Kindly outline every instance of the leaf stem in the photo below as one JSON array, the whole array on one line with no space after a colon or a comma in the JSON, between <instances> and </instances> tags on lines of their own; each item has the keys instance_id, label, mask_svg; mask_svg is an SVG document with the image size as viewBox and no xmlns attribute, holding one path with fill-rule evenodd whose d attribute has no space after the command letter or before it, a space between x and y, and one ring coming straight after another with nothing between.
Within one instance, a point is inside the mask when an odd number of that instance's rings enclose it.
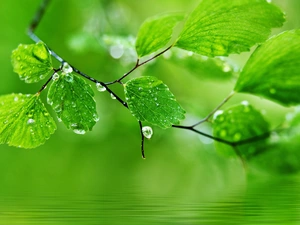
<instances>
[{"instance_id":1,"label":"leaf stem","mask_svg":"<svg viewBox=\"0 0 300 225\"><path fill-rule=\"evenodd\" d=\"M142 158L145 159L144 146L144 142L145 138L142 130L143 126L141 121L139 121L139 124L141 136L141 150Z\"/></svg>"},{"instance_id":2,"label":"leaf stem","mask_svg":"<svg viewBox=\"0 0 300 225\"><path fill-rule=\"evenodd\" d=\"M205 118L198 122L192 125L191 127L195 127L203 123L208 121L212 115L222 107L235 93L236 92L232 91L218 106L205 117Z\"/></svg>"},{"instance_id":3,"label":"leaf stem","mask_svg":"<svg viewBox=\"0 0 300 225\"><path fill-rule=\"evenodd\" d=\"M173 45L169 46L169 47L165 49L161 52L155 55L149 59L145 61L140 63L140 59L137 59L135 66L128 72L126 73L120 78L114 81L105 83L107 85L111 85L117 83L121 83L121 81L129 75L139 67L153 60L161 55L173 47Z\"/></svg>"},{"instance_id":4,"label":"leaf stem","mask_svg":"<svg viewBox=\"0 0 300 225\"><path fill-rule=\"evenodd\" d=\"M205 133L198 130L191 126L173 125L172 126L172 127L182 129L189 130L201 135L222 143L229 145L233 147L239 146L242 145L249 144L249 143L265 139L269 137L271 133L272 132L267 132L253 137L238 141L234 142L230 141L217 137Z\"/></svg>"}]
</instances>

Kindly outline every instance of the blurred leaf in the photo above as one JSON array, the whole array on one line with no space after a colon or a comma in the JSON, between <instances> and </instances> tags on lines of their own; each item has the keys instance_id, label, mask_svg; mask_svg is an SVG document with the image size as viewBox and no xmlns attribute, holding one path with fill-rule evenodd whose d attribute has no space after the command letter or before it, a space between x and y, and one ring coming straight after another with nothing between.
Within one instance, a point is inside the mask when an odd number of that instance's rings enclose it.
<instances>
[{"instance_id":1,"label":"blurred leaf","mask_svg":"<svg viewBox=\"0 0 300 225\"><path fill-rule=\"evenodd\" d=\"M0 143L3 144L5 143L11 146L26 148L34 148L44 143L56 129L56 125L53 119L49 114L43 103L41 101L38 95L11 94L0 97L0 125Z\"/></svg>"},{"instance_id":2,"label":"blurred leaf","mask_svg":"<svg viewBox=\"0 0 300 225\"><path fill-rule=\"evenodd\" d=\"M97 114L95 101L93 97L94 93L91 87L81 78L75 75L71 74L63 74L59 76L57 73L54 80L49 89L47 101L53 108L57 114L59 120L65 124L67 128L71 128L74 132L78 134L83 134L87 132L85 131L91 130L96 123L99 119Z\"/></svg>"},{"instance_id":3,"label":"blurred leaf","mask_svg":"<svg viewBox=\"0 0 300 225\"><path fill-rule=\"evenodd\" d=\"M275 6L264 0L240 0L236 1L228 0L217 1L213 0L203 0L187 20L179 39L175 46L200 54L208 56L226 56L232 53L238 53L246 51L249 51L250 47L265 40L269 36L271 28L283 26L282 25L285 20L283 13Z\"/></svg>"},{"instance_id":4,"label":"blurred leaf","mask_svg":"<svg viewBox=\"0 0 300 225\"><path fill-rule=\"evenodd\" d=\"M138 120L142 121L146 121L150 123L161 127L162 128L168 128L175 124L179 124L180 120L184 119L185 111L181 107L176 100L174 96L166 85L155 77L148 76L146 77L141 77L130 80L125 84L125 95L128 105L130 111Z\"/></svg>"},{"instance_id":5,"label":"blurred leaf","mask_svg":"<svg viewBox=\"0 0 300 225\"><path fill-rule=\"evenodd\" d=\"M138 33L136 43L135 45L138 56L141 57L152 53L158 50L166 45L171 40L174 27L180 21L184 19L184 15L176 13L166 14L153 17L147 19L141 26Z\"/></svg>"},{"instance_id":6,"label":"blurred leaf","mask_svg":"<svg viewBox=\"0 0 300 225\"><path fill-rule=\"evenodd\" d=\"M295 173L300 171L300 137L299 126L297 127L291 127L284 130L280 130L279 132L273 132L271 138L271 142L267 145L265 145L261 152L250 160L252 167L262 169L263 171L267 171L273 173L281 173L286 174Z\"/></svg>"},{"instance_id":7,"label":"blurred leaf","mask_svg":"<svg viewBox=\"0 0 300 225\"><path fill-rule=\"evenodd\" d=\"M265 97L287 106L292 105L300 104L300 30L293 30L284 32L270 39L255 50L242 71L235 87L235 90L239 92L246 92Z\"/></svg>"},{"instance_id":8,"label":"blurred leaf","mask_svg":"<svg viewBox=\"0 0 300 225\"><path fill-rule=\"evenodd\" d=\"M235 74L236 70L235 66L224 60L219 58L211 58L204 56L193 54L184 50L174 48L169 52L172 52L170 58L169 56L169 61L180 67L185 69L194 74L200 79L217 80L222 81L232 79Z\"/></svg>"},{"instance_id":9,"label":"blurred leaf","mask_svg":"<svg viewBox=\"0 0 300 225\"><path fill-rule=\"evenodd\" d=\"M32 83L37 82L44 79L49 72L53 70L51 56L45 44L40 42L36 44L25 45L21 44L12 53L12 63L14 71L18 74L21 80L25 80L26 83Z\"/></svg>"},{"instance_id":10,"label":"blurred leaf","mask_svg":"<svg viewBox=\"0 0 300 225\"><path fill-rule=\"evenodd\" d=\"M261 113L259 112L246 102L239 105L233 106L223 111L221 110L217 111L214 115L213 122L213 135L224 140L232 142L239 142L262 135L269 133L269 124L265 120ZM255 153L260 149L256 148L264 142L264 140L258 141L254 140L249 142L249 144L243 144L237 147L238 151L244 156L248 157ZM228 151L227 155L231 155L233 153L232 149L228 150L219 145L220 149L219 150L220 152L224 151Z\"/></svg>"}]
</instances>

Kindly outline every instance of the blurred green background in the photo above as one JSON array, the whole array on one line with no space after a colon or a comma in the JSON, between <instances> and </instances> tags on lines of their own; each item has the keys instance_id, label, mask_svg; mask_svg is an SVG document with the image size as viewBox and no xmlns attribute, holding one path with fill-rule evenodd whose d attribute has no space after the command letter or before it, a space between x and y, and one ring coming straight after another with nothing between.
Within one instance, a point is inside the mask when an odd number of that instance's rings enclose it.
<instances>
[{"instance_id":1,"label":"blurred green background","mask_svg":"<svg viewBox=\"0 0 300 225\"><path fill-rule=\"evenodd\" d=\"M63 124L58 123L58 129L45 144L35 149L27 150L0 145L0 224L78 224L139 224L153 221L169 224L193 224L198 220L212 221L214 217L225 223L229 220L243 221L243 213L249 205L268 207L263 215L268 219L268 212L277 212L272 207L278 196L278 192L273 190L274 185L281 191L289 191L297 197L291 199L299 204L298 186L298 178L271 174L265 179L267 173L259 172L263 179L245 172L245 169L238 158L228 159L217 154L211 141L188 131L171 129L165 130L155 127L153 138L145 142L146 160L142 160L140 152L140 136L138 123L122 105L111 99L108 93L98 93L94 87L100 119L92 131L84 135L78 135L65 128ZM113 81L129 70L134 64L134 50L126 49L121 59L114 59L110 54L110 49L105 44L117 36L124 37L126 44L135 37L141 24L147 17L169 11L191 11L200 1L170 0L107 0L63 1L53 0L38 28L36 33L47 45L70 63L82 71L102 81ZM234 86L234 80L220 81L203 79L186 68L181 68L161 57L154 63L135 72L132 77L144 74L157 76L167 84L187 112L187 117L183 124L190 124L204 117L228 95ZM0 94L19 93L36 93L42 84L25 84L13 73L10 61L11 51L17 47L19 43L28 44L33 42L26 36L26 29L40 3L39 0L17 1L8 1L0 0L0 17L1 25L0 46L1 50L0 55L1 73ZM227 105L247 100L263 111L274 128L284 120L285 114L292 110L250 95L238 94ZM273 1L287 13L287 21L283 28L275 29L273 33L300 27L300 1L296 0ZM290 218L297 224L299 212L291 206L284 209L281 219ZM247 59L249 53L231 56L241 67ZM251 199L257 194L263 196L264 203L259 199ZM122 96L122 90L117 86L113 89ZM202 126L203 131L210 132L210 127ZM209 204L197 208L195 204L204 203ZM282 197L281 201L289 203L290 199ZM230 207L239 213L229 212ZM41 97L45 100L47 94L43 93ZM173 217L178 218L174 222L170 222ZM245 201L245 207L238 204ZM102 38L105 33L106 43ZM265 193L271 193L268 198ZM215 214L208 209L215 210Z\"/></svg>"}]
</instances>

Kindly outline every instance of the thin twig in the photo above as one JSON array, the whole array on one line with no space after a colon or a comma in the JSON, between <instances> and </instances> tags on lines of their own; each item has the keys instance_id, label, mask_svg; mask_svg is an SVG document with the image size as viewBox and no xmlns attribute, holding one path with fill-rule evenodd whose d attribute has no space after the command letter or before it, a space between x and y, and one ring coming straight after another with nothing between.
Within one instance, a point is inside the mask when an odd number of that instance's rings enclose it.
<instances>
[{"instance_id":1,"label":"thin twig","mask_svg":"<svg viewBox=\"0 0 300 225\"><path fill-rule=\"evenodd\" d=\"M218 106L203 119L200 121L191 126L191 127L195 127L203 123L208 121L212 115L224 105L235 93L236 92L232 91Z\"/></svg>"},{"instance_id":2,"label":"thin twig","mask_svg":"<svg viewBox=\"0 0 300 225\"><path fill-rule=\"evenodd\" d=\"M162 52L159 53L149 59L145 61L140 63L140 61L138 58L136 63L135 65L130 71L126 73L120 78L112 82L108 82L104 84L109 85L116 83L121 83L121 81L129 75L138 68L143 65L153 60L161 55L173 47L173 45L170 46L162 51Z\"/></svg>"},{"instance_id":3,"label":"thin twig","mask_svg":"<svg viewBox=\"0 0 300 225\"><path fill-rule=\"evenodd\" d=\"M141 136L141 148L142 158L145 159L144 146L144 141L145 137L142 130L143 126L141 121L139 121L139 124Z\"/></svg>"}]
</instances>

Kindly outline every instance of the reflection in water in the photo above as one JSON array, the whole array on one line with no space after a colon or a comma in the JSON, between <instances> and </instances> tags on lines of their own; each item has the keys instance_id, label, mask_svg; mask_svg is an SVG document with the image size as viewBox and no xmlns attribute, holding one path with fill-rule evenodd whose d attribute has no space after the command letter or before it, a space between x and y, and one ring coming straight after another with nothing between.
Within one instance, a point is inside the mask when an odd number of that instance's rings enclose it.
<instances>
[{"instance_id":1,"label":"reflection in water","mask_svg":"<svg viewBox=\"0 0 300 225\"><path fill-rule=\"evenodd\" d=\"M112 193L101 196L30 196L26 197L8 196L2 196L0 204L0 225L20 224L188 224L186 225L195 224L300 224L300 203L299 192L300 184L297 180L287 180L255 181L249 180L248 186L244 190L242 194L236 191L228 196L215 202L198 202L186 201L178 196L159 197L143 192L143 194L139 192L139 188L131 189L131 192L121 193Z\"/></svg>"}]
</instances>

